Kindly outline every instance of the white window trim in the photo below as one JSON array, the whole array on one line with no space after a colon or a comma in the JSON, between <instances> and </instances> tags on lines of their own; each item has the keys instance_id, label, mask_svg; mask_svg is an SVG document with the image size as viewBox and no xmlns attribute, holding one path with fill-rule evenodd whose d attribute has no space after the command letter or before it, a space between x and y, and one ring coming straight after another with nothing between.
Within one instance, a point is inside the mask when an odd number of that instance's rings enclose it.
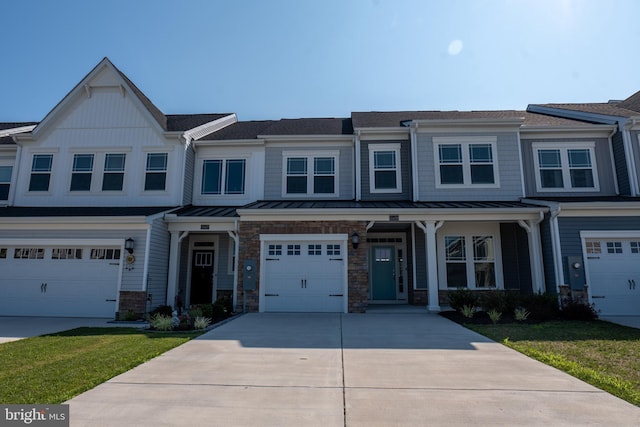
<instances>
[{"instance_id":1,"label":"white window trim","mask_svg":"<svg viewBox=\"0 0 640 427\"><path fill-rule=\"evenodd\" d=\"M209 198L218 198L222 197L227 198L235 198L242 199L246 198L248 181L247 179L249 171L249 155L243 155L237 156L231 155L211 156L203 157L199 162L199 171L197 172L199 185L197 189L196 189L198 197ZM230 160L244 160L245 164L244 169L244 188L243 193L225 193L227 162ZM204 161L215 161L217 160L222 161L221 179L220 186L220 193L203 193L202 189L204 176Z\"/></svg>"},{"instance_id":2,"label":"white window trim","mask_svg":"<svg viewBox=\"0 0 640 427\"><path fill-rule=\"evenodd\" d=\"M169 151L165 150L152 150L146 149L142 151L144 152L143 159L143 169L142 194L146 195L151 194L164 194L168 193L168 188L171 178L169 174L169 171L172 160L171 156ZM165 188L161 190L146 190L145 188L146 178L148 173L158 173L161 172L165 172ZM166 165L164 171L152 171L147 170L148 154L166 154L167 158Z\"/></svg>"},{"instance_id":3,"label":"white window trim","mask_svg":"<svg viewBox=\"0 0 640 427\"><path fill-rule=\"evenodd\" d=\"M466 256L465 262L466 266L468 285L466 289L482 291L503 290L504 284L501 245L499 223L466 223L462 224L446 223L437 232L438 273L439 277L439 288L442 290L450 290L454 289L447 286L446 267L446 257L445 236L464 236ZM496 286L492 288L475 287L474 265L473 240L473 236L489 236L493 238L494 246L494 263Z\"/></svg>"},{"instance_id":4,"label":"white window trim","mask_svg":"<svg viewBox=\"0 0 640 427\"><path fill-rule=\"evenodd\" d=\"M99 159L95 173L99 174L100 178L96 192L102 194L113 195L113 194L117 195L125 193L127 182L127 171L128 165L131 161L129 154L127 150L112 150L108 151L103 151L96 153L96 159ZM123 173L123 184L121 190L103 190L105 173ZM105 166L106 158L107 154L124 154L124 171L106 171Z\"/></svg>"},{"instance_id":5,"label":"white window trim","mask_svg":"<svg viewBox=\"0 0 640 427\"><path fill-rule=\"evenodd\" d=\"M402 193L401 155L401 143L395 143L391 144L368 144L369 156L369 192L373 194L396 193ZM375 153L380 151L394 151L396 159L396 188L390 189L379 189L375 188L375 170L374 163Z\"/></svg>"},{"instance_id":6,"label":"white window trim","mask_svg":"<svg viewBox=\"0 0 640 427\"><path fill-rule=\"evenodd\" d=\"M9 203L12 199L12 195L14 190L15 180L15 175L17 171L17 168L13 159L9 160L10 159L0 159L0 167L11 167L11 174L8 182L2 182L2 184L9 184L9 191L6 200L0 200L0 205L5 205Z\"/></svg>"},{"instance_id":7,"label":"white window trim","mask_svg":"<svg viewBox=\"0 0 640 427\"><path fill-rule=\"evenodd\" d=\"M433 137L434 167L436 180L435 187L440 189L450 189L455 188L459 189L470 188L500 188L500 181L498 163L497 137L488 137L484 136L476 137ZM487 144L491 146L492 153L492 161L494 176L494 184L471 184L471 165L469 153L469 145L474 145L476 144ZM462 154L463 184L441 184L439 146L442 145L450 145L457 144L461 145Z\"/></svg>"},{"instance_id":8,"label":"white window trim","mask_svg":"<svg viewBox=\"0 0 640 427\"><path fill-rule=\"evenodd\" d=\"M339 151L283 151L282 156L282 198L294 198L307 197L316 198L339 197ZM319 157L334 157L334 193L314 193L313 188L315 175L313 170L314 164L313 159ZM287 193L287 158L307 158L307 192L293 194Z\"/></svg>"},{"instance_id":9,"label":"white window trim","mask_svg":"<svg viewBox=\"0 0 640 427\"><path fill-rule=\"evenodd\" d=\"M532 144L533 156L535 172L536 186L537 192L549 193L552 192L600 192L597 168L597 162L595 152L595 141L581 141L578 143L564 143L542 142ZM594 184L594 187L571 187L570 168L568 162L568 149L588 149L590 154L591 166ZM563 188L542 188L538 151L545 150L555 149L560 150L562 175L563 179Z\"/></svg>"}]
</instances>

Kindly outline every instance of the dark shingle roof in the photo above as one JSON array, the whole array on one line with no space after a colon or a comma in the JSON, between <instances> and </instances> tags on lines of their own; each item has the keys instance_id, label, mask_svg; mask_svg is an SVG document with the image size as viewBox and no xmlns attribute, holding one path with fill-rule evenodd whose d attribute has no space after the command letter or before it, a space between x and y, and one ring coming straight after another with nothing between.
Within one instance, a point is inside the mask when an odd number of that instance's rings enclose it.
<instances>
[{"instance_id":1,"label":"dark shingle roof","mask_svg":"<svg viewBox=\"0 0 640 427\"><path fill-rule=\"evenodd\" d=\"M37 122L0 122L0 131L28 126L37 125ZM15 144L11 136L4 137L0 137L0 145L11 145Z\"/></svg>"},{"instance_id":2,"label":"dark shingle roof","mask_svg":"<svg viewBox=\"0 0 640 427\"><path fill-rule=\"evenodd\" d=\"M223 113L219 114L190 114L170 115L166 115L167 123L166 131L185 131L219 119L229 115L232 113Z\"/></svg>"},{"instance_id":3,"label":"dark shingle roof","mask_svg":"<svg viewBox=\"0 0 640 427\"><path fill-rule=\"evenodd\" d=\"M174 207L78 207L17 207L12 206L8 207L0 207L0 217L89 217L112 216L147 216L174 209Z\"/></svg>"},{"instance_id":4,"label":"dark shingle roof","mask_svg":"<svg viewBox=\"0 0 640 427\"><path fill-rule=\"evenodd\" d=\"M494 111L406 111L384 112L356 112L352 113L353 126L356 128L379 127L400 127L405 122L413 120L471 120L492 119L496 120L512 118L515 119L519 118L523 119L523 126L575 126L585 123L580 121L554 117L525 111L511 110L496 110Z\"/></svg>"},{"instance_id":5,"label":"dark shingle roof","mask_svg":"<svg viewBox=\"0 0 640 427\"><path fill-rule=\"evenodd\" d=\"M534 106L579 112L619 117L632 117L640 115L640 91L621 101L613 101L598 103L560 103L534 104Z\"/></svg>"},{"instance_id":6,"label":"dark shingle roof","mask_svg":"<svg viewBox=\"0 0 640 427\"><path fill-rule=\"evenodd\" d=\"M211 140L255 139L259 136L277 135L279 136L288 135L349 135L353 134L353 128L351 123L351 119L341 118L303 118L299 119L289 119L258 121L241 121L228 126L203 139Z\"/></svg>"}]
</instances>

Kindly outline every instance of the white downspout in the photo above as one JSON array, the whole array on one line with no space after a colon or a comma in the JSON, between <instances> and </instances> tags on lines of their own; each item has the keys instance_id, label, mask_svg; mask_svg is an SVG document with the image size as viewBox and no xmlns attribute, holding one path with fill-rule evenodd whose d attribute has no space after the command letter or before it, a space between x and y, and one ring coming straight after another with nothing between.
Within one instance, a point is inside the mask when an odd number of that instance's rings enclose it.
<instances>
[{"instance_id":1,"label":"white downspout","mask_svg":"<svg viewBox=\"0 0 640 427\"><path fill-rule=\"evenodd\" d=\"M143 277L143 288L142 290L146 292L148 283L149 265L150 246L151 238L151 234L152 224L149 224L146 235L145 250L144 260Z\"/></svg>"},{"instance_id":2,"label":"white downspout","mask_svg":"<svg viewBox=\"0 0 640 427\"><path fill-rule=\"evenodd\" d=\"M530 254L531 266L532 289L534 292L541 293L546 289L546 285L542 265L539 225L544 219L544 213L540 212L539 219L530 221L519 220L518 223L528 233L528 245Z\"/></svg>"},{"instance_id":3,"label":"white downspout","mask_svg":"<svg viewBox=\"0 0 640 427\"><path fill-rule=\"evenodd\" d=\"M619 126L622 133L624 149L628 172L628 176L630 184L631 196L638 196L638 185L637 172L635 166L635 162L633 156L633 151L631 143L631 139L629 131L627 128L629 122L625 122L624 126ZM634 122L630 125L633 126Z\"/></svg>"},{"instance_id":4,"label":"white downspout","mask_svg":"<svg viewBox=\"0 0 640 427\"><path fill-rule=\"evenodd\" d=\"M617 131L619 127L615 126L611 132L608 136L609 153L611 162L612 172L613 170L614 187L616 195L620 195L618 180L617 175L617 170L615 162L613 146L612 137Z\"/></svg>"},{"instance_id":5,"label":"white downspout","mask_svg":"<svg viewBox=\"0 0 640 427\"><path fill-rule=\"evenodd\" d=\"M411 164L412 172L413 196L413 201L416 202L419 200L419 181L417 159L417 131L418 125L416 122L415 127L413 123L410 129Z\"/></svg>"}]
</instances>

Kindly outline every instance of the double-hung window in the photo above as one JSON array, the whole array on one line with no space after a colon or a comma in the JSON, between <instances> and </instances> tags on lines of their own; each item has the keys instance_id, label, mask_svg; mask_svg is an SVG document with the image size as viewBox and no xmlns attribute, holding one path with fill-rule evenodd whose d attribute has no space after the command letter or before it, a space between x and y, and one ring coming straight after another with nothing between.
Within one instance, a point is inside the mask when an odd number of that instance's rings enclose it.
<instances>
[{"instance_id":1,"label":"double-hung window","mask_svg":"<svg viewBox=\"0 0 640 427\"><path fill-rule=\"evenodd\" d=\"M434 156L436 160L436 186L441 187L469 186L474 187L498 187L496 153L496 138L474 138L466 137L462 138L452 137L435 137L434 142Z\"/></svg>"},{"instance_id":2,"label":"double-hung window","mask_svg":"<svg viewBox=\"0 0 640 427\"><path fill-rule=\"evenodd\" d=\"M400 144L369 144L369 163L370 193L396 193L402 191L401 179L400 156Z\"/></svg>"},{"instance_id":3,"label":"double-hung window","mask_svg":"<svg viewBox=\"0 0 640 427\"><path fill-rule=\"evenodd\" d=\"M124 178L126 155L125 153L106 153L105 155L102 191L122 191Z\"/></svg>"},{"instance_id":4,"label":"double-hung window","mask_svg":"<svg viewBox=\"0 0 640 427\"><path fill-rule=\"evenodd\" d=\"M333 196L337 195L337 171L338 153L284 153L284 165L285 173L283 187L283 195L303 195L326 196Z\"/></svg>"},{"instance_id":5,"label":"double-hung window","mask_svg":"<svg viewBox=\"0 0 640 427\"><path fill-rule=\"evenodd\" d=\"M71 180L70 191L91 191L91 186L94 158L94 154L74 154Z\"/></svg>"},{"instance_id":6,"label":"double-hung window","mask_svg":"<svg viewBox=\"0 0 640 427\"><path fill-rule=\"evenodd\" d=\"M483 289L496 287L496 274L493 236L487 235L448 235L444 237L447 287L452 288L478 288Z\"/></svg>"},{"instance_id":7,"label":"double-hung window","mask_svg":"<svg viewBox=\"0 0 640 427\"><path fill-rule=\"evenodd\" d=\"M7 201L9 197L9 193L12 173L12 165L0 165L0 201Z\"/></svg>"},{"instance_id":8,"label":"double-hung window","mask_svg":"<svg viewBox=\"0 0 640 427\"><path fill-rule=\"evenodd\" d=\"M166 182L168 158L168 153L147 153L145 181L144 191L164 191L166 186Z\"/></svg>"},{"instance_id":9,"label":"double-hung window","mask_svg":"<svg viewBox=\"0 0 640 427\"><path fill-rule=\"evenodd\" d=\"M540 143L533 145L536 171L536 182L538 191L598 191L598 185L593 142L561 146L557 144Z\"/></svg>"},{"instance_id":10,"label":"double-hung window","mask_svg":"<svg viewBox=\"0 0 640 427\"><path fill-rule=\"evenodd\" d=\"M214 160L204 160L203 163L201 194L206 195L219 195L223 194L230 195L242 195L245 191L245 181L246 159L216 159Z\"/></svg>"},{"instance_id":11,"label":"double-hung window","mask_svg":"<svg viewBox=\"0 0 640 427\"><path fill-rule=\"evenodd\" d=\"M29 191L40 191L44 192L49 191L50 182L53 160L53 154L34 154L32 159L31 176L30 174Z\"/></svg>"}]
</instances>

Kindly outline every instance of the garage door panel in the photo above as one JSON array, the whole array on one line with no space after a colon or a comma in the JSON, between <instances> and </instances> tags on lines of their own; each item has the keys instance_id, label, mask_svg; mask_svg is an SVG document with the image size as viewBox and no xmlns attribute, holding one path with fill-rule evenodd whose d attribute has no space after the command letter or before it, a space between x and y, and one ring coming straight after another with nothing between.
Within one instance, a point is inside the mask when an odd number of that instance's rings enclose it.
<instances>
[{"instance_id":1,"label":"garage door panel","mask_svg":"<svg viewBox=\"0 0 640 427\"><path fill-rule=\"evenodd\" d=\"M586 259L588 270L588 284L590 288L590 294L596 310L602 315L640 315L640 287L633 285L640 283L640 245L637 239L586 239Z\"/></svg>"},{"instance_id":2,"label":"garage door panel","mask_svg":"<svg viewBox=\"0 0 640 427\"><path fill-rule=\"evenodd\" d=\"M345 288L344 277L345 261L341 254L343 250L342 243L338 241L306 241L302 242L267 242L266 246L272 249L277 245L283 249L279 256L267 255L265 258L264 311L295 312L342 312L344 308Z\"/></svg>"},{"instance_id":3,"label":"garage door panel","mask_svg":"<svg viewBox=\"0 0 640 427\"><path fill-rule=\"evenodd\" d=\"M0 266L4 274L0 278L0 291L4 297L0 299L0 315L31 316L107 317L113 317L116 309L117 287L120 268L119 260L99 259L90 259L91 247L82 247L83 259L52 259L52 248L45 248L45 256L41 259L17 259L10 257L0 260ZM12 256L14 251L8 251Z\"/></svg>"}]
</instances>

